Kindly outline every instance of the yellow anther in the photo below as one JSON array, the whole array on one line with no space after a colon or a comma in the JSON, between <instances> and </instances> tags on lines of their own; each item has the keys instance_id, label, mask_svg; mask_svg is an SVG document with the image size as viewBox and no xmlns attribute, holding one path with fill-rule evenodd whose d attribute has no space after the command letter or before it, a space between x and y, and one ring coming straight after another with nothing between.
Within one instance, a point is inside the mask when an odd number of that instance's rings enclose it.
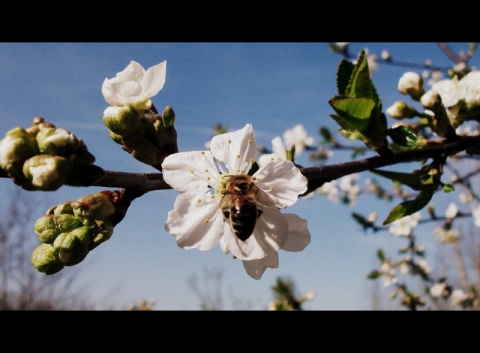
<instances>
[{"instance_id":1,"label":"yellow anther","mask_svg":"<svg viewBox=\"0 0 480 353\"><path fill-rule=\"evenodd\" d=\"M273 190L274 188L274 186L272 186L271 185L270 190Z\"/></svg>"},{"instance_id":2,"label":"yellow anther","mask_svg":"<svg viewBox=\"0 0 480 353\"><path fill-rule=\"evenodd\" d=\"M229 145L231 142L230 138L228 141Z\"/></svg>"},{"instance_id":3,"label":"yellow anther","mask_svg":"<svg viewBox=\"0 0 480 353\"><path fill-rule=\"evenodd\" d=\"M239 156L237 153L236 158L240 158L240 154Z\"/></svg>"},{"instance_id":4,"label":"yellow anther","mask_svg":"<svg viewBox=\"0 0 480 353\"><path fill-rule=\"evenodd\" d=\"M208 172L208 169L205 169L205 172Z\"/></svg>"},{"instance_id":5,"label":"yellow anther","mask_svg":"<svg viewBox=\"0 0 480 353\"><path fill-rule=\"evenodd\" d=\"M251 139L250 139L247 141L249 145L251 143Z\"/></svg>"},{"instance_id":6,"label":"yellow anther","mask_svg":"<svg viewBox=\"0 0 480 353\"><path fill-rule=\"evenodd\" d=\"M205 219L204 222L205 223L209 223L209 219Z\"/></svg>"},{"instance_id":7,"label":"yellow anther","mask_svg":"<svg viewBox=\"0 0 480 353\"><path fill-rule=\"evenodd\" d=\"M201 199L197 199L197 203L200 203L201 201Z\"/></svg>"},{"instance_id":8,"label":"yellow anther","mask_svg":"<svg viewBox=\"0 0 480 353\"><path fill-rule=\"evenodd\" d=\"M189 170L191 171L189 172L193 174L195 172L193 170Z\"/></svg>"},{"instance_id":9,"label":"yellow anther","mask_svg":"<svg viewBox=\"0 0 480 353\"><path fill-rule=\"evenodd\" d=\"M199 152L203 155L206 153L203 151Z\"/></svg>"}]
</instances>

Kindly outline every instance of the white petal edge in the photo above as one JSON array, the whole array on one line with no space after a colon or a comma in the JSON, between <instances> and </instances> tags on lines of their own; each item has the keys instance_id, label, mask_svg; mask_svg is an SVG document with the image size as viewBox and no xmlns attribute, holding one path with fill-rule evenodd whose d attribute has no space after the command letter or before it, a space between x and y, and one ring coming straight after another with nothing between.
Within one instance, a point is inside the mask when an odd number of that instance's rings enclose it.
<instances>
[{"instance_id":1,"label":"white petal edge","mask_svg":"<svg viewBox=\"0 0 480 353\"><path fill-rule=\"evenodd\" d=\"M292 205L298 200L298 196L306 191L308 187L308 180L300 171L293 162L287 160L279 162L272 162L259 169L253 176L259 180L256 184L272 198L276 205L278 207L282 209Z\"/></svg>"},{"instance_id":2,"label":"white petal edge","mask_svg":"<svg viewBox=\"0 0 480 353\"><path fill-rule=\"evenodd\" d=\"M186 250L195 248L201 250L209 250L218 244L223 234L223 216L216 202L197 202L203 195L188 193L178 195L175 201L173 210L168 213L165 230L176 237L177 244ZM207 218L210 221L206 222Z\"/></svg>"},{"instance_id":3,"label":"white petal edge","mask_svg":"<svg viewBox=\"0 0 480 353\"><path fill-rule=\"evenodd\" d=\"M244 128L231 133L227 133L219 135L213 137L210 143L210 149L213 155L216 159L225 163L229 169L229 174L235 174L239 170L245 169L251 159L255 159L257 154L256 142L253 128L251 124L247 124Z\"/></svg>"},{"instance_id":4,"label":"white petal edge","mask_svg":"<svg viewBox=\"0 0 480 353\"><path fill-rule=\"evenodd\" d=\"M162 164L163 177L166 183L176 190L182 193L192 191L207 191L209 187L219 175L214 162L211 152L190 151L192 152L181 152L172 154L166 157Z\"/></svg>"},{"instance_id":5,"label":"white petal edge","mask_svg":"<svg viewBox=\"0 0 480 353\"><path fill-rule=\"evenodd\" d=\"M307 226L307 220L302 218L295 214L290 214L288 213L283 215L286 220L288 224L288 235L286 243L283 245L282 250L293 252L298 252L304 250L307 245L311 242L311 236Z\"/></svg>"},{"instance_id":6,"label":"white petal edge","mask_svg":"<svg viewBox=\"0 0 480 353\"><path fill-rule=\"evenodd\" d=\"M274 252L261 259L255 260L243 260L242 262L245 269L248 275L257 280L261 279L263 274L267 268L279 268L279 262L278 253Z\"/></svg>"},{"instance_id":7,"label":"white petal edge","mask_svg":"<svg viewBox=\"0 0 480 353\"><path fill-rule=\"evenodd\" d=\"M163 87L166 79L166 60L151 67L146 71L142 81L143 95L147 97L152 97L158 94Z\"/></svg>"}]
</instances>

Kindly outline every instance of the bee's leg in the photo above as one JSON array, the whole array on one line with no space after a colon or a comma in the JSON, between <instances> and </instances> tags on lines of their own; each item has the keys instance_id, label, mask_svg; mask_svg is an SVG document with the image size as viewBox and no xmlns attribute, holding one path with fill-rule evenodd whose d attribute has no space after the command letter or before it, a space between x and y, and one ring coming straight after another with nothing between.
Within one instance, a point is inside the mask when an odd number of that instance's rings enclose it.
<instances>
[{"instance_id":1,"label":"bee's leg","mask_svg":"<svg viewBox=\"0 0 480 353\"><path fill-rule=\"evenodd\" d=\"M257 219L260 217L263 212L262 210L258 209L257 210Z\"/></svg>"}]
</instances>

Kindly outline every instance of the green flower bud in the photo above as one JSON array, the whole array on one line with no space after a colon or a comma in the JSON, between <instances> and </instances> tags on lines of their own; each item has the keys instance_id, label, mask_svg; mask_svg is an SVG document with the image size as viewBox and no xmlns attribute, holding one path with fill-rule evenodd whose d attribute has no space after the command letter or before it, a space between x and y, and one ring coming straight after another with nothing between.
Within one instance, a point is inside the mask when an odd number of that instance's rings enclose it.
<instances>
[{"instance_id":1,"label":"green flower bud","mask_svg":"<svg viewBox=\"0 0 480 353\"><path fill-rule=\"evenodd\" d=\"M113 233L114 227L112 223L110 222L101 221L97 221L97 223L99 230L98 232L93 239L93 240L90 244L89 250L93 249L110 238Z\"/></svg>"},{"instance_id":2,"label":"green flower bud","mask_svg":"<svg viewBox=\"0 0 480 353\"><path fill-rule=\"evenodd\" d=\"M58 256L58 252L52 245L48 244L41 244L34 249L31 258L31 262L34 267L40 272L46 273L48 275L53 274L60 271L65 265L60 260Z\"/></svg>"},{"instance_id":3,"label":"green flower bud","mask_svg":"<svg viewBox=\"0 0 480 353\"><path fill-rule=\"evenodd\" d=\"M7 132L4 139L0 140L0 166L2 169L6 169L8 165L17 162L23 161L38 153L38 147L34 138L28 134L26 130L20 127L11 129Z\"/></svg>"},{"instance_id":4,"label":"green flower bud","mask_svg":"<svg viewBox=\"0 0 480 353\"><path fill-rule=\"evenodd\" d=\"M114 205L108 196L100 193L96 193L85 196L71 202L75 215L87 218L91 218L97 220L102 220L114 214L116 210Z\"/></svg>"},{"instance_id":5,"label":"green flower bud","mask_svg":"<svg viewBox=\"0 0 480 353\"><path fill-rule=\"evenodd\" d=\"M92 238L92 228L90 227L83 226L73 230L73 231L66 233L61 233L55 240L53 244L54 247L58 252L59 259L67 266L72 266L81 262L87 255L89 251L88 248L90 242Z\"/></svg>"},{"instance_id":6,"label":"green flower bud","mask_svg":"<svg viewBox=\"0 0 480 353\"><path fill-rule=\"evenodd\" d=\"M111 139L116 143L118 144L123 145L123 137L120 135L114 133L110 130L109 129L109 134Z\"/></svg>"},{"instance_id":7,"label":"green flower bud","mask_svg":"<svg viewBox=\"0 0 480 353\"><path fill-rule=\"evenodd\" d=\"M40 241L43 243L47 243L52 244L56 237L61 233L57 227L56 221L53 215L48 215L40 218L36 221L34 225L34 229L35 233L39 236Z\"/></svg>"},{"instance_id":8,"label":"green flower bud","mask_svg":"<svg viewBox=\"0 0 480 353\"><path fill-rule=\"evenodd\" d=\"M142 124L141 119L144 115L144 112L133 105L129 104L125 106L111 106L105 109L103 119L104 124L108 127L109 130L118 135L125 136L132 134L143 134L145 130L145 126Z\"/></svg>"},{"instance_id":9,"label":"green flower bud","mask_svg":"<svg viewBox=\"0 0 480 353\"><path fill-rule=\"evenodd\" d=\"M47 213L48 214L56 214L54 215L68 214L73 215L74 213L73 208L71 204L71 202L66 202L61 204L60 204L51 208Z\"/></svg>"},{"instance_id":10,"label":"green flower bud","mask_svg":"<svg viewBox=\"0 0 480 353\"><path fill-rule=\"evenodd\" d=\"M41 153L53 155L69 156L74 153L79 149L80 145L79 141L72 133L65 129L61 128L42 128L36 136L36 139Z\"/></svg>"},{"instance_id":11,"label":"green flower bud","mask_svg":"<svg viewBox=\"0 0 480 353\"><path fill-rule=\"evenodd\" d=\"M175 122L176 118L175 114L172 107L171 106L167 106L164 110L162 114L162 116L163 126L166 127L173 126Z\"/></svg>"},{"instance_id":12,"label":"green flower bud","mask_svg":"<svg viewBox=\"0 0 480 353\"><path fill-rule=\"evenodd\" d=\"M40 154L26 160L23 166L23 173L33 186L40 190L47 191L52 191L56 190L65 184L69 176L70 168L70 164L64 157L58 156L52 156L44 154Z\"/></svg>"}]
</instances>

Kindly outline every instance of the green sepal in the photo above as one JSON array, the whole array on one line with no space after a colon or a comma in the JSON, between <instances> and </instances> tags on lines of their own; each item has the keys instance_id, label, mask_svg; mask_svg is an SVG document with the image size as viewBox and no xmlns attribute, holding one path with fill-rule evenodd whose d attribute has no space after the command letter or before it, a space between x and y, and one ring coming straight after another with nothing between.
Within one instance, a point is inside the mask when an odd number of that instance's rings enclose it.
<instances>
[{"instance_id":1,"label":"green sepal","mask_svg":"<svg viewBox=\"0 0 480 353\"><path fill-rule=\"evenodd\" d=\"M413 200L406 201L399 204L393 208L383 223L384 226L391 223L406 216L411 215L425 207L430 201L435 191L436 190L432 187L425 189L420 191L416 198Z\"/></svg>"}]
</instances>

